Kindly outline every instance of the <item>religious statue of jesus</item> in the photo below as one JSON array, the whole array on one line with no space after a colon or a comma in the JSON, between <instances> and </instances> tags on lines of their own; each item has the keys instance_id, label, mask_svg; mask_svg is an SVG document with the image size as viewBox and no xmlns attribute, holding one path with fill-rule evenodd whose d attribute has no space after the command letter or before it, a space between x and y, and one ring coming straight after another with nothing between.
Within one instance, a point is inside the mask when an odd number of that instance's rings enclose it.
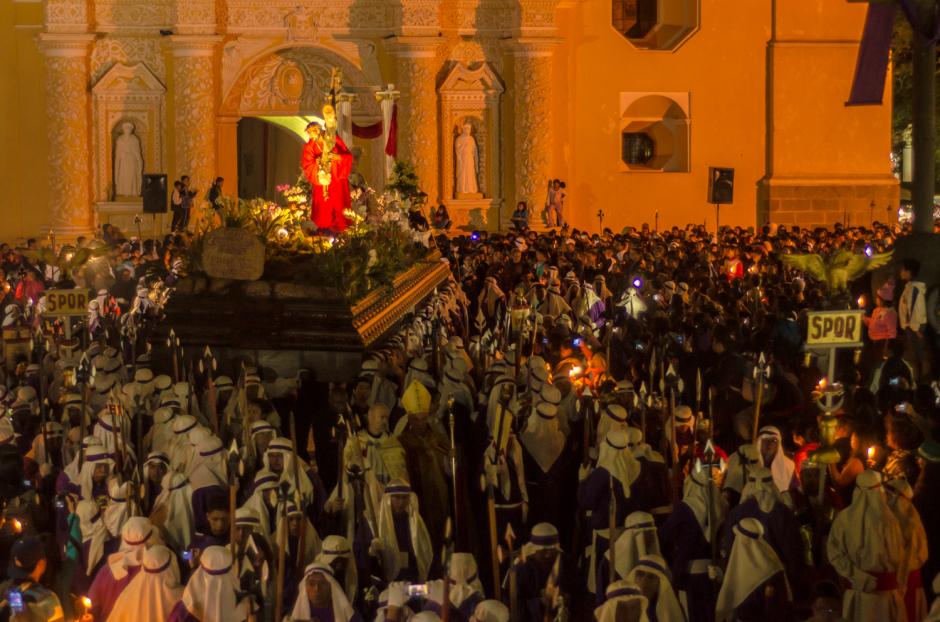
<instances>
[{"instance_id":1,"label":"religious statue of jesus","mask_svg":"<svg viewBox=\"0 0 940 622\"><path fill-rule=\"evenodd\" d=\"M325 105L323 111L324 125L312 121L306 128L309 140L304 147L302 155L302 169L312 188L312 205L311 218L319 229L341 232L348 226L344 210L351 207L351 202L348 178L352 169L353 157L343 140L336 132L337 125L335 111L331 105Z\"/></svg>"}]
</instances>

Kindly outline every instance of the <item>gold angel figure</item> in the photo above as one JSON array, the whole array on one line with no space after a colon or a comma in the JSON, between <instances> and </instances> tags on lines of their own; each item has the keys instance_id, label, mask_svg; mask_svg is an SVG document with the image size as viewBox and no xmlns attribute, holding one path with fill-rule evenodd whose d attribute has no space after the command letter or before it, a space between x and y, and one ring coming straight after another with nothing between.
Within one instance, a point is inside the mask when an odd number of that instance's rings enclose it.
<instances>
[{"instance_id":1,"label":"gold angel figure","mask_svg":"<svg viewBox=\"0 0 940 622\"><path fill-rule=\"evenodd\" d=\"M785 265L798 269L825 284L831 293L839 293L847 290L849 283L867 272L885 265L891 261L894 251L869 256L865 254L856 254L843 249L834 251L824 258L818 254L799 254L781 255L780 258Z\"/></svg>"}]
</instances>

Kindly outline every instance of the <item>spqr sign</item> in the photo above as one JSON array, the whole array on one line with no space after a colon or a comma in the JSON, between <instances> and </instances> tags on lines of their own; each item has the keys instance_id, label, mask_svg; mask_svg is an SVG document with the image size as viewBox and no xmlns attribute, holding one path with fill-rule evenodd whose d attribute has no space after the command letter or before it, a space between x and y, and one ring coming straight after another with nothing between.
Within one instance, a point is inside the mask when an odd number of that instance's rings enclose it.
<instances>
[{"instance_id":1,"label":"spqr sign","mask_svg":"<svg viewBox=\"0 0 940 622\"><path fill-rule=\"evenodd\" d=\"M809 312L806 345L811 346L846 347L862 345L863 340L863 321L864 311L860 310L852 311L821 311Z\"/></svg>"},{"instance_id":2,"label":"spqr sign","mask_svg":"<svg viewBox=\"0 0 940 622\"><path fill-rule=\"evenodd\" d=\"M46 300L46 309L44 313L45 316L78 316L85 315L88 311L89 294L87 289L68 289L64 290L49 290L45 292Z\"/></svg>"}]
</instances>

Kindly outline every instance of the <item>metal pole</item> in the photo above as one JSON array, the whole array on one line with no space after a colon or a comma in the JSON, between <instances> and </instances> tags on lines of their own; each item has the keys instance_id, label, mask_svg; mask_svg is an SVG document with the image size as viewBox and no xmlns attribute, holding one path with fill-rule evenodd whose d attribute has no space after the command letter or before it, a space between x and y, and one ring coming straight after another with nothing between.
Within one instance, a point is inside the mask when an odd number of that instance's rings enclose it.
<instances>
[{"instance_id":1,"label":"metal pole","mask_svg":"<svg viewBox=\"0 0 940 622\"><path fill-rule=\"evenodd\" d=\"M912 52L913 60L912 74L913 84L912 118L913 152L913 182L912 191L913 209L913 232L930 233L933 227L933 202L936 166L935 161L936 136L935 102L936 92L936 45L925 40L923 33L933 33L937 17L936 0L915 0L918 22L912 25L914 31Z\"/></svg>"}]
</instances>

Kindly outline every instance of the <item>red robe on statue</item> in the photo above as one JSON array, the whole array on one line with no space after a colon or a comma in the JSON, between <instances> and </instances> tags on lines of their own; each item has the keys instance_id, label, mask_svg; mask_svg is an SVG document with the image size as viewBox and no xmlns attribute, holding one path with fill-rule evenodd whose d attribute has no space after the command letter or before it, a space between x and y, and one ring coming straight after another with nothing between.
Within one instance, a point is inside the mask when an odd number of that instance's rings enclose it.
<instances>
[{"instance_id":1,"label":"red robe on statue","mask_svg":"<svg viewBox=\"0 0 940 622\"><path fill-rule=\"evenodd\" d=\"M302 155L302 168L306 177L312 186L312 205L311 218L319 229L327 229L338 232L343 232L348 224L343 211L351 206L348 178L352 169L353 157L338 134L332 153L336 156L331 165L331 178L326 198L322 187L319 183L317 173L319 156L322 152L318 142L311 139L305 144Z\"/></svg>"}]
</instances>

